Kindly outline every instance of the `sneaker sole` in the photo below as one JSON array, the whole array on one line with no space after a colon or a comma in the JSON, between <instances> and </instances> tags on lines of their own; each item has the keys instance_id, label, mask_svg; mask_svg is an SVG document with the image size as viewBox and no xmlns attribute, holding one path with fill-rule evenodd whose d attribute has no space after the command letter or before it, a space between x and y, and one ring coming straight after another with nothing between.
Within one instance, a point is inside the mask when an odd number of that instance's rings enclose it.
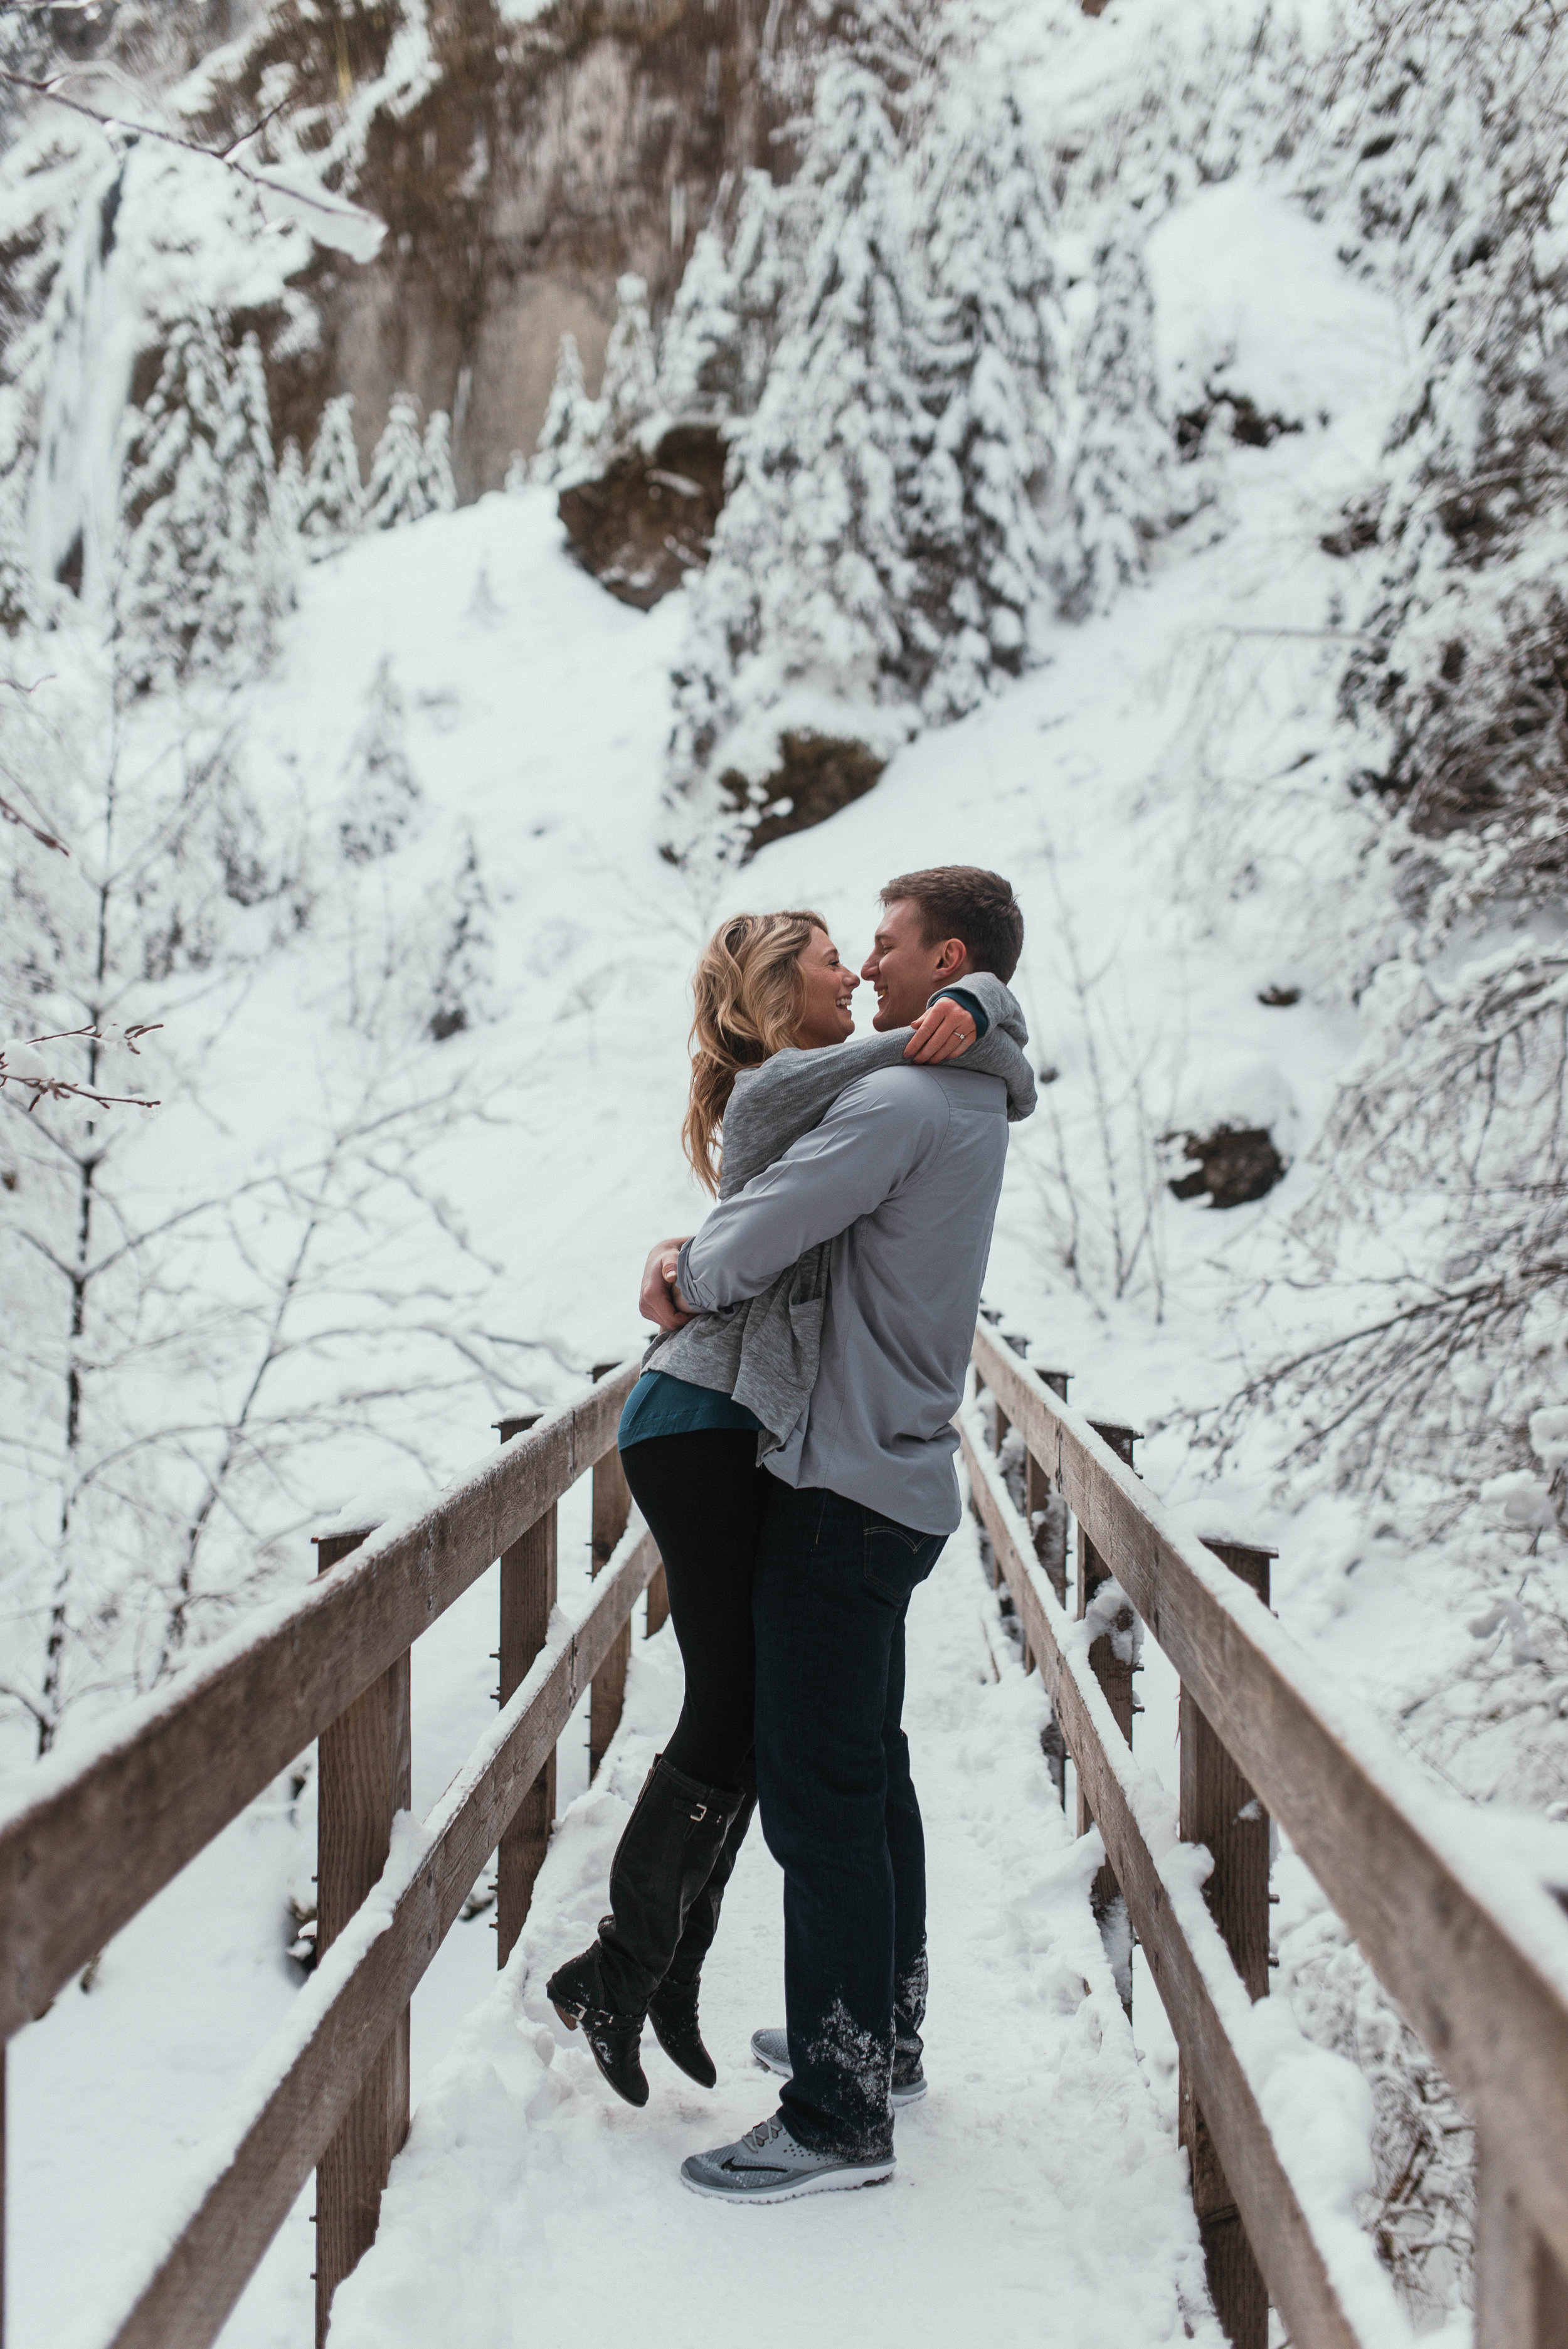
<instances>
[{"instance_id":1,"label":"sneaker sole","mask_svg":"<svg viewBox=\"0 0 1568 2349\"><path fill-rule=\"evenodd\" d=\"M923 2077L918 2083L902 2090L895 2088L891 2092L891 2102L893 2107L902 2109L923 2099L928 2091L928 2084ZM754 2060L759 2067L776 2076L787 2079L792 2078L792 2068L771 2061L754 2052Z\"/></svg>"},{"instance_id":2,"label":"sneaker sole","mask_svg":"<svg viewBox=\"0 0 1568 2349\"><path fill-rule=\"evenodd\" d=\"M700 2181L681 2173L681 2183L689 2190L700 2196L730 2203L772 2205L818 2193L853 2190L890 2182L895 2172L895 2161L882 2164L816 2173L773 2189L738 2190Z\"/></svg>"}]
</instances>

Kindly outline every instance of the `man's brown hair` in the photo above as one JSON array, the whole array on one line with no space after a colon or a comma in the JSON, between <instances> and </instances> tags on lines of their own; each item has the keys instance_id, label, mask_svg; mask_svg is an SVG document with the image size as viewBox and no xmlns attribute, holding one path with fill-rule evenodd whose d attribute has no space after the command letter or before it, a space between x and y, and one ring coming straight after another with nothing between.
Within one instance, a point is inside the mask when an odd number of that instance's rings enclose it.
<instances>
[{"instance_id":1,"label":"man's brown hair","mask_svg":"<svg viewBox=\"0 0 1568 2349\"><path fill-rule=\"evenodd\" d=\"M884 906L907 898L920 906L926 943L934 945L940 939L956 936L965 945L972 968L1010 981L1020 957L1024 937L1023 917L1010 885L995 872L965 865L950 865L907 874L892 880L880 893Z\"/></svg>"}]
</instances>

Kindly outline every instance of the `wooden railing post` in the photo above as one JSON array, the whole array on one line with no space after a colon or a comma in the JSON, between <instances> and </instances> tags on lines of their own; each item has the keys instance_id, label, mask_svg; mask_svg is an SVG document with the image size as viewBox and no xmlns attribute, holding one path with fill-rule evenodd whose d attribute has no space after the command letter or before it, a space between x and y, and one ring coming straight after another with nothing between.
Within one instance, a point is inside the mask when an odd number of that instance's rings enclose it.
<instances>
[{"instance_id":1,"label":"wooden railing post","mask_svg":"<svg viewBox=\"0 0 1568 2349\"><path fill-rule=\"evenodd\" d=\"M411 1803L410 1653L407 1651L318 1737L317 1952L324 1954L346 1926L386 1867L395 1814ZM315 2349L326 2343L333 2295L375 2239L382 2194L392 2160L407 2138L409 2115L409 2009L405 2006L317 2168ZM367 1537L365 1528L317 1538L318 1574L328 1572Z\"/></svg>"},{"instance_id":2,"label":"wooden railing post","mask_svg":"<svg viewBox=\"0 0 1568 2349\"><path fill-rule=\"evenodd\" d=\"M504 1706L520 1685L545 1643L558 1593L557 1506L552 1504L500 1557L498 1701ZM557 1760L554 1749L500 1839L497 1857L498 1967L506 1965L528 1915L534 1883L546 1854L556 1807ZM502 1419L497 1425L502 1444L537 1423L542 1413Z\"/></svg>"},{"instance_id":3,"label":"wooden railing post","mask_svg":"<svg viewBox=\"0 0 1568 2349\"><path fill-rule=\"evenodd\" d=\"M1568 2343L1568 2278L1519 2201L1488 2128L1483 2123L1478 2142L1475 2304L1475 2349L1563 2349Z\"/></svg>"},{"instance_id":4,"label":"wooden railing post","mask_svg":"<svg viewBox=\"0 0 1568 2349\"><path fill-rule=\"evenodd\" d=\"M1133 1617L1130 1604L1090 1647L1090 1663L1109 1703L1117 1723L1129 1744L1132 1744L1134 1704L1132 1661L1116 1654L1116 1641L1132 1632ZM1079 1620L1086 1617L1100 1588L1112 1578L1109 1568L1079 1524L1077 1543L1076 1615ZM1129 1467L1132 1466L1138 1431L1123 1423L1092 1421L1094 1431ZM1078 1797L1078 1833L1084 1834L1094 1823L1081 1783ZM1097 1899L1103 1878L1107 1899L1115 1896L1115 1878L1107 1867L1097 1880Z\"/></svg>"},{"instance_id":5,"label":"wooden railing post","mask_svg":"<svg viewBox=\"0 0 1568 2349\"><path fill-rule=\"evenodd\" d=\"M595 1578L608 1564L626 1527L630 1511L630 1491L617 1449L614 1445L593 1464L592 1474L592 1574ZM629 1621L617 1635L607 1658L593 1680L590 1704L590 1778L594 1777L621 1720L630 1654L631 1630ZM592 1375L595 1382L619 1365L614 1361L594 1365Z\"/></svg>"},{"instance_id":6,"label":"wooden railing post","mask_svg":"<svg viewBox=\"0 0 1568 2349\"><path fill-rule=\"evenodd\" d=\"M1207 1847L1214 1864L1204 1889L1208 1907L1253 2001L1266 1995L1269 1988L1269 1819L1254 1793L1183 1684L1180 1696L1180 1833L1182 1840ZM1269 2313L1266 2286L1217 2157L1183 2058L1179 2069L1180 2139L1187 2150L1210 2286L1218 2319L1233 2349L1266 2349ZM1271 1550L1214 1542L1206 1545L1268 1604Z\"/></svg>"}]
</instances>

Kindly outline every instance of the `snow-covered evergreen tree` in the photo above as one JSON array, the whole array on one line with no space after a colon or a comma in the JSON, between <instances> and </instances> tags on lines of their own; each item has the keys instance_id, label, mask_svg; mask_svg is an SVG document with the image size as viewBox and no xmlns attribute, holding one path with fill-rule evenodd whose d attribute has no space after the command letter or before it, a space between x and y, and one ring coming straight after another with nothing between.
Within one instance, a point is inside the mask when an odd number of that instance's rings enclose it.
<instances>
[{"instance_id":1,"label":"snow-covered evergreen tree","mask_svg":"<svg viewBox=\"0 0 1568 2349\"><path fill-rule=\"evenodd\" d=\"M480 871L477 846L471 832L467 835L463 858L453 885L451 913L438 955L428 1032L434 1040L442 1041L480 1023L489 1015L493 948L490 903Z\"/></svg>"},{"instance_id":2,"label":"snow-covered evergreen tree","mask_svg":"<svg viewBox=\"0 0 1568 2349\"><path fill-rule=\"evenodd\" d=\"M365 496L352 421L354 399L350 393L329 399L320 419L302 495L299 527L308 553L315 559L335 551L361 529L365 517Z\"/></svg>"},{"instance_id":3,"label":"snow-covered evergreen tree","mask_svg":"<svg viewBox=\"0 0 1568 2349\"><path fill-rule=\"evenodd\" d=\"M275 469L264 367L258 340L253 332L244 337L230 369L214 452L225 489L224 533L232 571L239 575L243 589L232 620L234 644L249 634L251 650L266 655L274 647L277 623L294 600L290 539L282 527L275 490ZM216 651L227 651L214 616L209 635Z\"/></svg>"},{"instance_id":4,"label":"snow-covered evergreen tree","mask_svg":"<svg viewBox=\"0 0 1568 2349\"><path fill-rule=\"evenodd\" d=\"M404 705L388 657L383 657L368 691L365 718L352 749L337 825L341 854L348 864L363 864L392 852L421 807L423 795L410 768L406 750Z\"/></svg>"},{"instance_id":5,"label":"snow-covered evergreen tree","mask_svg":"<svg viewBox=\"0 0 1568 2349\"><path fill-rule=\"evenodd\" d=\"M429 512L452 512L458 502L450 453L450 418L445 410L436 410L428 419L421 454L421 479Z\"/></svg>"},{"instance_id":6,"label":"snow-covered evergreen tree","mask_svg":"<svg viewBox=\"0 0 1568 2349\"><path fill-rule=\"evenodd\" d=\"M657 363L645 278L627 272L617 282L617 314L608 341L599 398L599 439L606 451L627 440L656 405Z\"/></svg>"},{"instance_id":7,"label":"snow-covered evergreen tree","mask_svg":"<svg viewBox=\"0 0 1568 2349\"><path fill-rule=\"evenodd\" d=\"M1057 544L1057 576L1063 609L1074 619L1107 609L1121 588L1143 574L1150 541L1173 502L1169 478L1173 444L1161 419L1154 357L1152 304L1134 223L1129 219L1096 253L1093 276L1095 305L1076 368L1076 421L1064 522Z\"/></svg>"},{"instance_id":8,"label":"snow-covered evergreen tree","mask_svg":"<svg viewBox=\"0 0 1568 2349\"><path fill-rule=\"evenodd\" d=\"M674 413L738 417L753 412L759 399L775 339L785 274L779 246L780 217L789 197L761 171L752 170L745 177L729 245L716 228L698 233L660 343L658 404Z\"/></svg>"},{"instance_id":9,"label":"snow-covered evergreen tree","mask_svg":"<svg viewBox=\"0 0 1568 2349\"><path fill-rule=\"evenodd\" d=\"M278 460L273 486L273 512L278 529L286 540L297 539L304 502L305 481L304 465L297 440L292 435L287 438Z\"/></svg>"},{"instance_id":10,"label":"snow-covered evergreen tree","mask_svg":"<svg viewBox=\"0 0 1568 2349\"><path fill-rule=\"evenodd\" d=\"M706 228L696 235L661 339L658 384L659 402L676 415L728 411L732 403L731 383L741 335L736 287L720 235Z\"/></svg>"},{"instance_id":11,"label":"snow-covered evergreen tree","mask_svg":"<svg viewBox=\"0 0 1568 2349\"><path fill-rule=\"evenodd\" d=\"M876 64L840 52L819 73L812 126L794 197L811 222L801 276L786 303L778 348L758 410L734 444L735 483L720 518L708 569L692 587L693 632L677 681L676 782L683 785L719 758L740 719L770 707L841 705L849 728L879 702L918 700L942 657L943 629L920 567L917 536L931 536L932 462L949 370L911 233L915 193L900 142L901 94ZM747 771L767 762L766 727L744 754Z\"/></svg>"},{"instance_id":12,"label":"snow-covered evergreen tree","mask_svg":"<svg viewBox=\"0 0 1568 2349\"><path fill-rule=\"evenodd\" d=\"M569 331L562 335L553 384L530 471L531 480L548 484L573 470L598 440L602 418L599 405L587 395L580 352L574 336Z\"/></svg>"},{"instance_id":13,"label":"snow-covered evergreen tree","mask_svg":"<svg viewBox=\"0 0 1568 2349\"><path fill-rule=\"evenodd\" d=\"M126 673L140 687L165 676L181 681L201 670L263 665L274 648L276 624L288 598L287 569L273 511L273 463L261 355L252 337L231 365L211 315L202 313L174 326L155 388L144 409L129 412L121 494L121 550L116 588L117 619Z\"/></svg>"},{"instance_id":14,"label":"snow-covered evergreen tree","mask_svg":"<svg viewBox=\"0 0 1568 2349\"><path fill-rule=\"evenodd\" d=\"M418 405L410 393L401 390L394 392L387 423L375 449L365 500L366 526L386 530L421 519L430 509L424 451L418 427Z\"/></svg>"},{"instance_id":15,"label":"snow-covered evergreen tree","mask_svg":"<svg viewBox=\"0 0 1568 2349\"><path fill-rule=\"evenodd\" d=\"M1044 179L1047 162L1010 88L977 69L952 79L922 141L922 233L943 343L946 396L915 530L933 620L943 640L940 658L923 697L923 713L933 721L961 714L978 700L997 672L1016 675L1037 650L1052 602L1047 523L1065 436L1066 325L1059 289L1058 239Z\"/></svg>"}]
</instances>

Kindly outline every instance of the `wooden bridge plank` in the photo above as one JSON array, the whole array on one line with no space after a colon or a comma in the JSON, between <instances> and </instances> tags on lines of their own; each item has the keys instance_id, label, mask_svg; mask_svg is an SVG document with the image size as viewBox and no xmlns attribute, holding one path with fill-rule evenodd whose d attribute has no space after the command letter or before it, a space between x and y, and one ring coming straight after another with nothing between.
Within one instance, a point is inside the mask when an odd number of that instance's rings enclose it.
<instances>
[{"instance_id":1,"label":"wooden bridge plank","mask_svg":"<svg viewBox=\"0 0 1568 2349\"><path fill-rule=\"evenodd\" d=\"M330 1953L299 1998L302 2009L316 2009L303 2039L297 2015L278 2036L288 2052L281 2072L226 2135L232 2149L112 2335L108 2349L209 2349L304 2181L358 2094L386 2039L567 1723L585 1685L610 1650L659 1562L653 1537L637 1522L629 1532L616 1560L595 1585L593 1604L577 1627L559 1633L426 1822L416 1868L392 1898L389 1920L372 1908L339 1945L349 1970L339 1972Z\"/></svg>"},{"instance_id":2,"label":"wooden bridge plank","mask_svg":"<svg viewBox=\"0 0 1568 2349\"><path fill-rule=\"evenodd\" d=\"M995 1388L1198 1704L1346 1921L1367 1958L1478 2121L1490 2130L1520 2198L1563 2267L1568 2270L1568 1922L1549 1891L1519 1873L1509 1884L1521 1925L1506 1924L1478 1881L1467 1847L1446 1830L1439 1800L1363 1708L1347 1700L1259 1601L1171 1518L1088 1425L982 1324L974 1349L978 1375Z\"/></svg>"},{"instance_id":3,"label":"wooden bridge plank","mask_svg":"<svg viewBox=\"0 0 1568 2349\"><path fill-rule=\"evenodd\" d=\"M1237 2206L1296 2349L1366 2349L1348 2317L1209 1984L1230 1976L1243 2000L1247 1996L1218 1930L1205 1912L1197 1931L1205 1946L1199 1951L1176 1913L1139 1823L1137 1792L1143 1780L1087 1657L1068 1651L1069 1622L1041 1571L1027 1565L1028 1535L966 1413L958 1426L975 1498L1010 1588L1159 1991L1193 2079L1227 2176L1235 2179Z\"/></svg>"},{"instance_id":4,"label":"wooden bridge plank","mask_svg":"<svg viewBox=\"0 0 1568 2349\"><path fill-rule=\"evenodd\" d=\"M619 1413L640 1369L634 1361L481 1464L419 1514L375 1534L350 1560L196 1660L179 1682L133 1710L129 1723L88 1760L40 1764L23 1800L0 1821L0 2043L41 2012L65 1982L373 1682L614 1442Z\"/></svg>"}]
</instances>

